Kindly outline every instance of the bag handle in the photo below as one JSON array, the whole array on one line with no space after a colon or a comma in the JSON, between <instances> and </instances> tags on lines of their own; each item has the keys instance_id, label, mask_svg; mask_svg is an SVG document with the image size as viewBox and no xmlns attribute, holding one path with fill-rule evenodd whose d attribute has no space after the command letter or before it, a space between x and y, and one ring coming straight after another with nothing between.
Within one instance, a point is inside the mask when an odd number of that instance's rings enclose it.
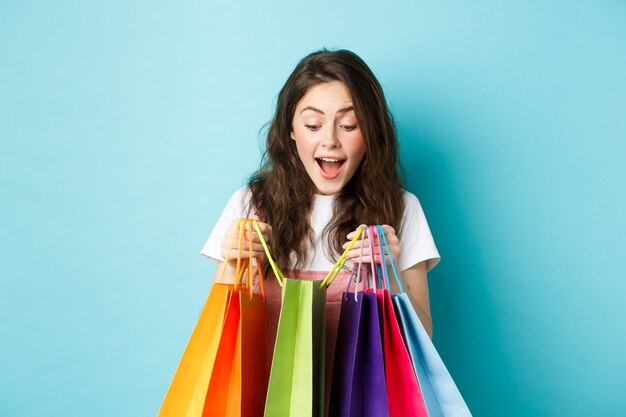
<instances>
[{"instance_id":1,"label":"bag handle","mask_svg":"<svg viewBox=\"0 0 626 417\"><path fill-rule=\"evenodd\" d=\"M259 283L263 301L265 301L265 296L264 279L260 259L258 258L254 258L256 264L259 277ZM252 248L252 232L253 224L254 220L248 218L248 228L249 240L250 248ZM250 258L250 268L252 268L252 258ZM250 299L252 299L252 291L250 288Z\"/></svg>"},{"instance_id":2,"label":"bag handle","mask_svg":"<svg viewBox=\"0 0 626 417\"><path fill-rule=\"evenodd\" d=\"M245 219L239 219L237 223L237 227L234 232L229 244L228 249L228 253L230 253L233 247L236 234L241 228L242 223ZM216 283L221 283L228 263L225 259L219 276ZM236 271L236 276L239 274L241 250L238 250L238 255Z\"/></svg>"},{"instance_id":3,"label":"bag handle","mask_svg":"<svg viewBox=\"0 0 626 417\"><path fill-rule=\"evenodd\" d=\"M395 263L391 254L387 238L381 225L375 225L366 227L361 237L362 242L359 259L358 270L356 264L352 272L350 279L346 288L346 292L348 292L356 270L357 280L355 295L355 301L360 281L360 275L362 267L362 256L365 236L367 236L371 253L370 260L373 283L375 287L380 287L390 289L390 283L386 260L388 256L395 280L402 294L404 291ZM377 269L374 261L375 253L375 243L378 242L379 252L381 256L381 269L382 279L377 274ZM363 290L365 290L365 280L363 283Z\"/></svg>"},{"instance_id":4,"label":"bag handle","mask_svg":"<svg viewBox=\"0 0 626 417\"><path fill-rule=\"evenodd\" d=\"M348 246L321 283L320 288L324 286L329 286L346 263L347 259L347 254L361 234L363 230L359 228ZM283 286L283 282L286 278L285 277L271 256L270 252L256 220L253 220L253 224L256 230L269 262L281 287Z\"/></svg>"},{"instance_id":5,"label":"bag handle","mask_svg":"<svg viewBox=\"0 0 626 417\"><path fill-rule=\"evenodd\" d=\"M347 284L346 291L346 297L355 274L356 269L356 277L355 294L354 299L358 302L357 294L360 281L363 262L362 260L363 256L363 250L365 237L367 234L369 239L370 237L369 227L365 227L361 236L361 244L359 256L359 262L353 268L353 270ZM364 278L363 285L363 292L365 292L366 282Z\"/></svg>"},{"instance_id":6,"label":"bag handle","mask_svg":"<svg viewBox=\"0 0 626 417\"><path fill-rule=\"evenodd\" d=\"M235 289L239 289L243 288L249 293L250 299L252 299L253 293L252 282L253 276L252 272L253 266L253 260L256 260L257 266L260 265L259 258L253 258L250 252L247 262L242 260L242 255L244 235L245 229L248 228L248 237L249 247L252 248L251 219L241 218L237 221L237 226L229 244L228 249L228 253L232 252L235 238L239 232L239 240L237 262L235 274ZM264 278L260 267L258 267L259 281L263 300L265 300L264 282ZM225 259L221 271L216 283L221 283L224 275L227 264ZM244 287L243 283L243 275L247 268L248 272L248 276Z\"/></svg>"},{"instance_id":7,"label":"bag handle","mask_svg":"<svg viewBox=\"0 0 626 417\"><path fill-rule=\"evenodd\" d=\"M402 284L394 261L390 251L389 245L384 232L382 226L378 225L377 226L379 233L379 240L382 241L381 248L381 253L383 256L383 264L382 268L385 273L387 268L384 259L384 250L386 249L392 269L395 279L401 293L404 292ZM387 276L387 284L389 289L389 281Z\"/></svg>"},{"instance_id":8,"label":"bag handle","mask_svg":"<svg viewBox=\"0 0 626 417\"><path fill-rule=\"evenodd\" d=\"M250 301L253 297L253 289L252 284L253 276L252 271L256 261L257 270L259 277L259 281L261 293L263 301L265 301L264 279L260 261L259 258L253 258L250 251L248 262L248 278L246 284L246 288L249 294ZM252 232L253 224L252 226L253 219L246 219L245 225L248 232L248 238L249 248L252 248Z\"/></svg>"},{"instance_id":9,"label":"bag handle","mask_svg":"<svg viewBox=\"0 0 626 417\"><path fill-rule=\"evenodd\" d=\"M252 220L253 225L258 235L265 252L268 260L278 282L281 287L283 286L283 282L286 278L285 277L276 264L271 256L270 252L256 220Z\"/></svg>"},{"instance_id":10,"label":"bag handle","mask_svg":"<svg viewBox=\"0 0 626 417\"><path fill-rule=\"evenodd\" d=\"M376 225L371 227L376 231L374 238L378 244L379 252L381 258L380 269L382 277L382 281L384 284L383 288L390 289L389 279L387 274L386 261L384 250L381 237L381 232L384 236L384 231L380 225Z\"/></svg>"},{"instance_id":11,"label":"bag handle","mask_svg":"<svg viewBox=\"0 0 626 417\"><path fill-rule=\"evenodd\" d=\"M352 248L355 243L361 235L363 228L358 228L355 235L352 239L347 247L328 273L320 285L320 289L324 286L330 286L338 274L345 265L347 258L347 254Z\"/></svg>"},{"instance_id":12,"label":"bag handle","mask_svg":"<svg viewBox=\"0 0 626 417\"><path fill-rule=\"evenodd\" d=\"M376 227L371 225L372 226L368 226L370 232L369 236L370 258L370 262L372 270L372 280L373 280L372 284L374 288L385 288L383 282L380 277L378 273L378 269L376 268L375 257L376 253L374 247L375 240L377 233Z\"/></svg>"},{"instance_id":13,"label":"bag handle","mask_svg":"<svg viewBox=\"0 0 626 417\"><path fill-rule=\"evenodd\" d=\"M247 268L242 264L242 255L243 245L245 234L245 229L244 227L245 223L245 219L241 218L238 223L239 239L238 252L237 261L237 265L235 277L235 289L238 290L243 286L243 275Z\"/></svg>"}]
</instances>

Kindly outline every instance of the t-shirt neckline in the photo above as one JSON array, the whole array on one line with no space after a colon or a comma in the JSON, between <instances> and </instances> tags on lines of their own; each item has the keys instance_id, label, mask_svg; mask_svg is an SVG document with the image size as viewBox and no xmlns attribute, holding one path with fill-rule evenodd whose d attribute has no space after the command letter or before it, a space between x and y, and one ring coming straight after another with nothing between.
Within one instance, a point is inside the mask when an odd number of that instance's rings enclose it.
<instances>
[{"instance_id":1,"label":"t-shirt neckline","mask_svg":"<svg viewBox=\"0 0 626 417\"><path fill-rule=\"evenodd\" d=\"M317 194L313 194L315 200L318 201L332 201L335 199L336 195L329 195Z\"/></svg>"}]
</instances>

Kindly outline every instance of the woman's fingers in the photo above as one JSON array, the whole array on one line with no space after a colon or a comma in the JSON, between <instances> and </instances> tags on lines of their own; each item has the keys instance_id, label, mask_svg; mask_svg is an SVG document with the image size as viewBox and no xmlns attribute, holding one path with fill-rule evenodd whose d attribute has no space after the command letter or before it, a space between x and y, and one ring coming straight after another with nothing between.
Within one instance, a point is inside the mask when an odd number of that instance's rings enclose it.
<instances>
[{"instance_id":1,"label":"woman's fingers","mask_svg":"<svg viewBox=\"0 0 626 417\"><path fill-rule=\"evenodd\" d=\"M400 242L398 236L397 236L394 228L388 225L382 225L383 231L385 232L385 236L389 249L389 251L394 260L399 256L400 250ZM387 261L388 265L391 262Z\"/></svg>"},{"instance_id":2,"label":"woman's fingers","mask_svg":"<svg viewBox=\"0 0 626 417\"><path fill-rule=\"evenodd\" d=\"M370 246L370 242L369 238L362 239L364 240L359 239L352 244L351 250L358 249L362 246L365 248L369 248ZM351 241L350 241L343 243L343 248L345 249L350 245ZM379 244L378 240L374 240L373 243L375 248L376 248L380 245Z\"/></svg>"},{"instance_id":3,"label":"woman's fingers","mask_svg":"<svg viewBox=\"0 0 626 417\"><path fill-rule=\"evenodd\" d=\"M363 266L368 268L372 261L372 259L370 255L364 256L366 255L364 255L361 262L362 262ZM382 264L380 256L375 256L374 259L374 263L377 264ZM358 256L357 258L352 260L354 263L358 263L360 258ZM386 258L386 265L390 266L390 261Z\"/></svg>"},{"instance_id":4,"label":"woman's fingers","mask_svg":"<svg viewBox=\"0 0 626 417\"><path fill-rule=\"evenodd\" d=\"M268 224L260 221L257 215L251 217L256 220L257 220L257 224L262 234L265 241L268 242L272 227ZM255 228L250 223L246 223L246 231L244 232L245 236L245 239L248 239L248 233L249 227L252 227L252 240L255 242L260 242L260 239L257 233Z\"/></svg>"},{"instance_id":5,"label":"woman's fingers","mask_svg":"<svg viewBox=\"0 0 626 417\"><path fill-rule=\"evenodd\" d=\"M357 263L360 261L363 263L371 263L372 258L371 254L366 254L368 255L363 255L362 258L359 256L354 257L352 260L353 262ZM374 256L374 263L381 263L381 259L380 255L376 254Z\"/></svg>"},{"instance_id":6,"label":"woman's fingers","mask_svg":"<svg viewBox=\"0 0 626 417\"><path fill-rule=\"evenodd\" d=\"M386 225L381 225L382 228L386 236L390 236L388 235L393 234L395 235L395 230L392 226L388 225L384 224Z\"/></svg>"},{"instance_id":7,"label":"woman's fingers","mask_svg":"<svg viewBox=\"0 0 626 417\"><path fill-rule=\"evenodd\" d=\"M347 235L347 238L350 242L354 237L355 235L359 228L360 229L367 227L367 225L363 224L362 224L358 226L356 230L353 231Z\"/></svg>"},{"instance_id":8,"label":"woman's fingers","mask_svg":"<svg viewBox=\"0 0 626 417\"><path fill-rule=\"evenodd\" d=\"M371 263L372 253L369 245L364 245L362 253L360 248L353 248L347 253L346 258L357 264L360 260L360 262L365 263ZM382 263L382 258L379 246L374 246L374 263ZM385 251L385 256L384 258L387 265L391 265L391 259ZM392 248L391 253L395 260L396 255Z\"/></svg>"},{"instance_id":9,"label":"woman's fingers","mask_svg":"<svg viewBox=\"0 0 626 417\"><path fill-rule=\"evenodd\" d=\"M258 234L251 222L239 219L235 219L231 223L221 242L221 253L224 258L232 263L239 255L239 249L241 246L241 257L246 258L253 257L265 259L265 252ZM265 241L269 241L272 228L269 224L262 222L258 216L255 215L250 218L256 220Z\"/></svg>"},{"instance_id":10,"label":"woman's fingers","mask_svg":"<svg viewBox=\"0 0 626 417\"><path fill-rule=\"evenodd\" d=\"M347 254L347 258L357 263L362 256L364 261L371 258L372 254L369 247L364 247L362 253L360 249L351 249ZM381 256L379 251L375 247L374 254L375 260L380 263Z\"/></svg>"},{"instance_id":11,"label":"woman's fingers","mask_svg":"<svg viewBox=\"0 0 626 417\"><path fill-rule=\"evenodd\" d=\"M261 241L259 237L256 229L251 223L247 222L244 223L244 228L243 233L239 226L239 220L235 220L231 225L227 233L227 237L232 238L232 234L236 234L236 241L241 237L246 241L251 239L254 242L260 243ZM262 234L265 241L268 242L272 228L269 224L258 221L257 220L257 224Z\"/></svg>"},{"instance_id":12,"label":"woman's fingers","mask_svg":"<svg viewBox=\"0 0 626 417\"><path fill-rule=\"evenodd\" d=\"M268 223L263 222L259 220L257 220L257 224L259 228L264 235L270 232L272 228L271 227ZM245 228L248 230L251 223L246 222ZM257 229L252 226L252 230L257 231L255 230Z\"/></svg>"},{"instance_id":13,"label":"woman's fingers","mask_svg":"<svg viewBox=\"0 0 626 417\"><path fill-rule=\"evenodd\" d=\"M390 252L394 260L399 256L400 248L400 242L393 227L388 225L382 225L383 232L385 233L385 238L389 251L388 253L385 247L385 255L386 263L388 264L391 262L387 259ZM369 237L363 239L359 239L353 244L348 258L354 261L359 255L361 246L364 246L364 257L365 255L365 250L369 248ZM374 235L372 238L374 241L374 253L380 254L380 240L377 235L378 235L377 230L374 230ZM356 230L346 236L350 240L355 236ZM344 243L343 248L346 249L350 243L349 241ZM362 224L359 228L368 227ZM380 262L378 254L376 259ZM356 249L357 255L354 254Z\"/></svg>"},{"instance_id":14,"label":"woman's fingers","mask_svg":"<svg viewBox=\"0 0 626 417\"><path fill-rule=\"evenodd\" d=\"M258 252L263 253L264 251L263 245L261 243L257 243L253 241L251 246L249 240L244 240L240 242L238 239L235 239L234 243L231 248L231 252L237 253L240 246L244 250L248 251L251 250L254 252ZM222 251L228 251L230 245L222 243Z\"/></svg>"},{"instance_id":15,"label":"woman's fingers","mask_svg":"<svg viewBox=\"0 0 626 417\"><path fill-rule=\"evenodd\" d=\"M241 253L241 259L247 260L247 259L251 257L256 258L264 258L265 254L265 252L261 251L254 251L250 252L246 250L242 250ZM231 251L229 255L226 259L230 261L237 260L239 255L239 251Z\"/></svg>"},{"instance_id":16,"label":"woman's fingers","mask_svg":"<svg viewBox=\"0 0 626 417\"><path fill-rule=\"evenodd\" d=\"M255 230L251 235L249 235L249 231L245 231L243 236L242 238L242 242L249 242L250 240L254 243L261 245L261 240ZM263 238L266 243L269 241L269 237L270 237L269 233L263 233ZM240 237L239 233L236 238L236 242L238 242Z\"/></svg>"}]
</instances>

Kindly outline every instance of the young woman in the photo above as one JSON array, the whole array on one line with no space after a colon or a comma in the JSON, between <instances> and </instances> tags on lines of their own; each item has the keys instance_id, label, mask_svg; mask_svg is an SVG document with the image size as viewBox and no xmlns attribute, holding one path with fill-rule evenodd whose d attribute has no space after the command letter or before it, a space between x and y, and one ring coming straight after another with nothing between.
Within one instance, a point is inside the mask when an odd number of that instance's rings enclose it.
<instances>
[{"instance_id":1,"label":"young woman","mask_svg":"<svg viewBox=\"0 0 626 417\"><path fill-rule=\"evenodd\" d=\"M234 277L237 254L235 250L227 251L239 217L253 217L259 220L260 229L271 246L272 255L287 277L306 279L319 279L325 276L360 225L382 224L405 289L421 321L430 336L432 329L426 273L437 264L440 258L419 201L414 195L404 190L399 168L398 146L395 127L379 82L361 58L347 50L330 51L322 50L309 55L300 61L279 93L275 114L268 129L266 151L260 170L252 176L247 185L234 193L200 253L218 261L217 275L227 261L226 277ZM341 296L350 274L346 271L340 274L327 292L327 378L332 363ZM280 288L270 276L266 281L269 345L273 347L280 306ZM264 251L255 232L250 252L263 261L264 269L268 270ZM349 253L349 260L358 262L361 244L360 239ZM363 262L370 262L370 250L366 239L363 251Z\"/></svg>"}]
</instances>

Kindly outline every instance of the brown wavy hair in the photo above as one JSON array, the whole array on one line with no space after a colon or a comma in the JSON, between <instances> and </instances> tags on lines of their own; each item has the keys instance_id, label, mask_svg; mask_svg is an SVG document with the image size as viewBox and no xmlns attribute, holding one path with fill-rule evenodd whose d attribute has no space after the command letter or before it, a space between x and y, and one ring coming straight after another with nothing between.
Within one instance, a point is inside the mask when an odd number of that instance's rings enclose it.
<instances>
[{"instance_id":1,"label":"brown wavy hair","mask_svg":"<svg viewBox=\"0 0 626 417\"><path fill-rule=\"evenodd\" d=\"M400 165L396 128L381 86L368 66L359 56L348 50L331 51L323 49L307 56L298 63L278 95L275 113L267 131L267 142L260 169L249 179L248 185L251 191L251 202L260 218L271 225L272 255L281 268L297 268L302 266L307 258L308 243L313 241L313 231L310 224L310 216L315 188L298 155L295 143L290 136L296 106L310 88L317 84L334 81L342 82L350 93L358 123L364 139L366 149L364 159L354 175L334 201L332 219L323 231L326 256L330 259L336 259L340 254L347 235L361 224L389 224L399 232L404 207L402 169ZM296 265L290 265L290 253L295 253Z\"/></svg>"}]
</instances>

